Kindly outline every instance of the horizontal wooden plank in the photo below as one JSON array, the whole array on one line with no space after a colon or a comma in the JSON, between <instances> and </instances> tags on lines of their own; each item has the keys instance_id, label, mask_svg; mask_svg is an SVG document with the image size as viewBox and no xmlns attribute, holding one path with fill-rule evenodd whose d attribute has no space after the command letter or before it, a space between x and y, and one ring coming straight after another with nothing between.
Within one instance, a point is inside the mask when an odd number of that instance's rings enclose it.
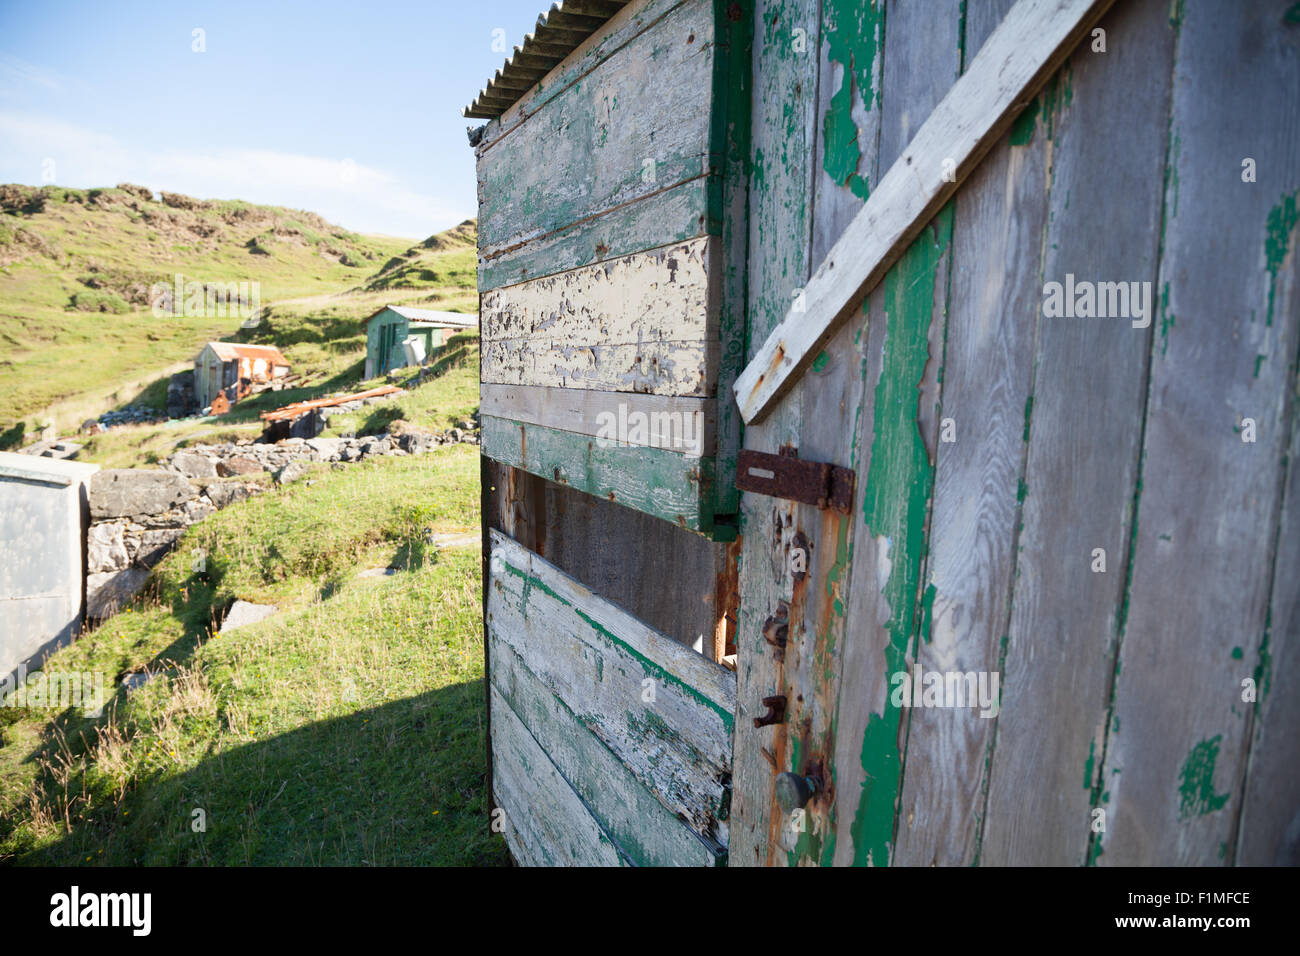
<instances>
[{"instance_id":1,"label":"horizontal wooden plank","mask_svg":"<svg viewBox=\"0 0 1300 956\"><path fill-rule=\"evenodd\" d=\"M490 690L493 752L493 791L498 806L504 813L502 832L515 859L524 866L626 866L631 863L620 854L615 844L559 772L500 694Z\"/></svg>"},{"instance_id":2,"label":"horizontal wooden plank","mask_svg":"<svg viewBox=\"0 0 1300 956\"><path fill-rule=\"evenodd\" d=\"M839 326L859 310L865 298L1010 125L1019 112L1113 0L1018 0L881 181L807 284L803 292L736 381L735 392L745 422L760 421L803 370L816 358Z\"/></svg>"},{"instance_id":3,"label":"horizontal wooden plank","mask_svg":"<svg viewBox=\"0 0 1300 956\"><path fill-rule=\"evenodd\" d=\"M681 4L684 0L644 0L626 6L559 63L551 66L530 62L517 46L510 61L536 78L530 90L498 118L485 125L476 145L476 155L481 155L562 92L585 77L614 54Z\"/></svg>"},{"instance_id":4,"label":"horizontal wooden plank","mask_svg":"<svg viewBox=\"0 0 1300 956\"><path fill-rule=\"evenodd\" d=\"M564 339L540 337L500 340L482 343L481 381L486 383L581 388L629 393L635 392L665 395L711 397L715 394L719 348L717 342L683 342L607 343L591 346L574 346Z\"/></svg>"},{"instance_id":5,"label":"horizontal wooden plank","mask_svg":"<svg viewBox=\"0 0 1300 956\"><path fill-rule=\"evenodd\" d=\"M689 823L698 834L726 840L722 827L727 815L733 726L736 706L734 674L649 627L496 530L492 530L487 624L491 634L509 646L531 673L573 713L665 807Z\"/></svg>"},{"instance_id":6,"label":"horizontal wooden plank","mask_svg":"<svg viewBox=\"0 0 1300 956\"><path fill-rule=\"evenodd\" d=\"M539 746L626 858L638 866L715 866L725 859L725 850L718 842L699 837L644 786L608 747L591 732L566 705L538 680L504 639L489 628L490 674L494 699L502 700L523 723Z\"/></svg>"},{"instance_id":7,"label":"horizontal wooden plank","mask_svg":"<svg viewBox=\"0 0 1300 956\"><path fill-rule=\"evenodd\" d=\"M705 236L485 292L480 307L483 341L491 341L547 337L578 347L628 343L701 341L718 338L717 317L720 282L720 251L718 239Z\"/></svg>"},{"instance_id":8,"label":"horizontal wooden plank","mask_svg":"<svg viewBox=\"0 0 1300 956\"><path fill-rule=\"evenodd\" d=\"M653 30L643 31L579 81L569 86L480 155L478 163L479 253L485 260L620 206L707 173L712 91L713 32L711 0L690 0L666 15Z\"/></svg>"},{"instance_id":9,"label":"horizontal wooden plank","mask_svg":"<svg viewBox=\"0 0 1300 956\"><path fill-rule=\"evenodd\" d=\"M612 445L646 446L674 450L690 456L712 455L715 447L716 401L711 399L535 386L521 386L484 383L480 387L480 411L482 415L551 428L597 438Z\"/></svg>"},{"instance_id":10,"label":"horizontal wooden plank","mask_svg":"<svg viewBox=\"0 0 1300 956\"><path fill-rule=\"evenodd\" d=\"M689 530L707 533L712 530L712 513L709 509L712 463L708 458L689 457L679 452L663 449L616 445L604 447L591 437L541 426L481 415L482 452L490 458L556 482L672 522Z\"/></svg>"},{"instance_id":11,"label":"horizontal wooden plank","mask_svg":"<svg viewBox=\"0 0 1300 956\"><path fill-rule=\"evenodd\" d=\"M495 255L490 259L479 258L478 287L481 292L539 277L704 235L711 227L706 212L709 200L709 181L702 177L648 195L594 218L584 220Z\"/></svg>"}]
</instances>

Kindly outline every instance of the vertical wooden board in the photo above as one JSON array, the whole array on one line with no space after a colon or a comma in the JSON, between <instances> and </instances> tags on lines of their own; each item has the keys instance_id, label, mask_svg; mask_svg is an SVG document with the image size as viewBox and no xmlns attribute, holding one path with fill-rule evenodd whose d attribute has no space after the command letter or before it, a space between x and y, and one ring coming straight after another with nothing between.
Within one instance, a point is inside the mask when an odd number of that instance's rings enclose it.
<instances>
[{"instance_id":1,"label":"vertical wooden board","mask_svg":"<svg viewBox=\"0 0 1300 956\"><path fill-rule=\"evenodd\" d=\"M719 174L711 177L710 216L716 208L721 246L722 283L718 314L719 346L717 449L715 464L714 509L717 514L736 515L740 496L734 485L737 452L740 446L741 422L738 409L731 398L733 382L745 360L748 270L748 179L751 139L752 66L754 13L752 1L714 0L715 42L711 146L711 166Z\"/></svg>"},{"instance_id":2,"label":"vertical wooden board","mask_svg":"<svg viewBox=\"0 0 1300 956\"><path fill-rule=\"evenodd\" d=\"M1291 398L1291 440L1286 463L1287 483L1274 568L1268 627L1252 674L1259 686L1235 862L1244 865L1300 866L1300 752L1300 634L1300 417L1297 413L1295 394ZM1295 268L1279 273L1275 299L1276 307L1284 312L1300 307ZM1241 661L1243 677L1247 669L1245 660Z\"/></svg>"},{"instance_id":3,"label":"vertical wooden board","mask_svg":"<svg viewBox=\"0 0 1300 956\"><path fill-rule=\"evenodd\" d=\"M998 673L1000 644L1008 623L1025 435L1025 411L1031 390L1035 340L1041 306L1042 239L1047 217L1048 131L1040 128L1025 145L1014 134L993 149L959 192L953 242L953 271L944 360L942 418L952 421L954 441L938 444L920 630L911 677L927 688L933 676L976 674L974 688L995 693L992 674ZM997 711L996 699L969 701L970 678L951 684L962 691L939 706L906 707L909 696L896 684L893 706L902 700L906 727L905 778L899 810L895 862L910 865L969 865L975 858L985 767ZM967 39L974 47L998 26L1011 0L992 0L967 5Z\"/></svg>"},{"instance_id":4,"label":"vertical wooden board","mask_svg":"<svg viewBox=\"0 0 1300 956\"><path fill-rule=\"evenodd\" d=\"M500 259L532 241L705 174L710 122L713 43L712 0L688 0L562 92L478 155L479 247L483 260Z\"/></svg>"},{"instance_id":5,"label":"vertical wooden board","mask_svg":"<svg viewBox=\"0 0 1300 956\"><path fill-rule=\"evenodd\" d=\"M734 677L725 669L651 629L499 533L493 532L488 623L494 638L508 645L540 682L576 715L672 813L681 815L699 834L714 837L726 812L735 707Z\"/></svg>"},{"instance_id":6,"label":"vertical wooden board","mask_svg":"<svg viewBox=\"0 0 1300 956\"><path fill-rule=\"evenodd\" d=\"M689 530L707 533L713 528L712 515L704 508L711 479L711 460L664 449L619 445L603 446L597 439L573 433L481 415L483 453L496 460L671 522Z\"/></svg>"},{"instance_id":7,"label":"vertical wooden board","mask_svg":"<svg viewBox=\"0 0 1300 956\"><path fill-rule=\"evenodd\" d=\"M1150 332L1110 320L1045 318L1040 319L1034 395L1024 410L1028 449L1011 618L1002 668L1002 698L989 777L979 862L995 865L1083 864L1088 845L1092 785L1101 750L1124 582L1144 404ZM1085 44L1072 57L1055 91L1062 110L1052 138L1052 180L1043 279L1060 281L1070 272L1087 281L1155 280L1158 261L1165 145L1155 137L1135 143L1131 130L1167 128L1174 38L1165 0L1140 0L1116 6L1101 24L1110 41L1104 55ZM1105 571L1093 571L1095 548L1105 550ZM1033 136L1045 135L1041 118Z\"/></svg>"},{"instance_id":8,"label":"vertical wooden board","mask_svg":"<svg viewBox=\"0 0 1300 956\"><path fill-rule=\"evenodd\" d=\"M868 300L865 338L865 385L855 422L859 501L854 517L852 563L848 577L847 622L841 660L833 763L836 790L834 864L883 865L891 861L902 761L901 724L898 711L889 706L889 676L901 668L913 635L933 472L934 427L945 336L952 211L951 204L930 224ZM912 5L900 4L886 8L878 169L891 165L907 144L912 129L924 120L961 70L961 5L948 4L935 16Z\"/></svg>"},{"instance_id":9,"label":"vertical wooden board","mask_svg":"<svg viewBox=\"0 0 1300 956\"><path fill-rule=\"evenodd\" d=\"M495 688L491 689L493 752L493 789L504 815L503 835L517 861L527 866L629 866L611 839Z\"/></svg>"},{"instance_id":10,"label":"vertical wooden board","mask_svg":"<svg viewBox=\"0 0 1300 956\"><path fill-rule=\"evenodd\" d=\"M612 751L590 732L559 698L546 689L503 640L490 639L492 691L497 707L508 706L625 858L637 866L715 866L726 857L724 848L695 834L650 793Z\"/></svg>"},{"instance_id":11,"label":"vertical wooden board","mask_svg":"<svg viewBox=\"0 0 1300 956\"><path fill-rule=\"evenodd\" d=\"M751 351L783 317L793 293L807 278L816 97L819 6L818 0L758 0L755 6L753 61L752 163L750 182L748 320ZM792 595L788 566L794 504L746 494L741 499L741 587L737 631L737 706L729 865L749 866L771 864L778 848L773 793L774 776L785 763L785 735L780 725L755 728L752 721L763 714L762 697L784 693L782 677L763 634L765 621ZM744 447L773 452L786 443L798 444L800 397L796 388L761 426L745 428Z\"/></svg>"},{"instance_id":12,"label":"vertical wooden board","mask_svg":"<svg viewBox=\"0 0 1300 956\"><path fill-rule=\"evenodd\" d=\"M1286 2L1220 3L1182 5L1173 85L1172 148L1165 205L1166 215L1132 569L1104 770L1102 804L1108 811L1106 830L1094 844L1100 863L1216 864L1233 858L1249 727L1241 696L1242 662L1259 656L1266 629L1274 543L1281 497L1282 455L1290 434L1285 416L1300 314L1279 310L1279 283L1296 269L1296 197L1300 182L1300 60ZM1256 163L1256 182L1242 181L1245 157ZM1255 442L1244 440L1247 419L1253 419Z\"/></svg>"}]
</instances>

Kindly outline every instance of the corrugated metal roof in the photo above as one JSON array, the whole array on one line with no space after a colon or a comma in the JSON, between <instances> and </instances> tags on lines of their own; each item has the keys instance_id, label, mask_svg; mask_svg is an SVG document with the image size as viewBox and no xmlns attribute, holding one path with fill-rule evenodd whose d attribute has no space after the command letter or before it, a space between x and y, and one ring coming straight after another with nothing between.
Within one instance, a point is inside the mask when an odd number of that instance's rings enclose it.
<instances>
[{"instance_id":1,"label":"corrugated metal roof","mask_svg":"<svg viewBox=\"0 0 1300 956\"><path fill-rule=\"evenodd\" d=\"M522 46L516 46L512 55L463 113L464 117L490 119L499 116L520 99L543 77L628 3L628 0L564 0L553 5L549 12L540 15L533 33L526 36Z\"/></svg>"},{"instance_id":2,"label":"corrugated metal roof","mask_svg":"<svg viewBox=\"0 0 1300 956\"><path fill-rule=\"evenodd\" d=\"M367 324L372 319L385 311L393 311L412 321L433 322L443 325L470 328L478 328L477 316L461 313L446 311L422 309L404 306L396 306L388 305L374 313L366 320Z\"/></svg>"},{"instance_id":3,"label":"corrugated metal roof","mask_svg":"<svg viewBox=\"0 0 1300 956\"><path fill-rule=\"evenodd\" d=\"M260 358L269 360L273 365L281 365L288 366L289 362L277 348L270 346L256 345L222 342L209 342L208 345L223 362L243 358L255 359Z\"/></svg>"}]
</instances>

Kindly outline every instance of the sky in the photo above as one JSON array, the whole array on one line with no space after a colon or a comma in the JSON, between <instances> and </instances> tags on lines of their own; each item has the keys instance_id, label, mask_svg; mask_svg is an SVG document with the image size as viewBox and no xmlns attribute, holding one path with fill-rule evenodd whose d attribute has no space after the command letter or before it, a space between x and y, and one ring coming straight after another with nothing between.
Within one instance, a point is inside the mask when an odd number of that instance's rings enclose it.
<instances>
[{"instance_id":1,"label":"sky","mask_svg":"<svg viewBox=\"0 0 1300 956\"><path fill-rule=\"evenodd\" d=\"M532 28L550 0L425 0L418 2L311 0L125 2L121 0L0 0L0 182L90 188L127 182L208 199L238 199L310 210L354 231L421 239L477 214L473 157L464 130L484 121L463 118L460 112Z\"/></svg>"}]
</instances>

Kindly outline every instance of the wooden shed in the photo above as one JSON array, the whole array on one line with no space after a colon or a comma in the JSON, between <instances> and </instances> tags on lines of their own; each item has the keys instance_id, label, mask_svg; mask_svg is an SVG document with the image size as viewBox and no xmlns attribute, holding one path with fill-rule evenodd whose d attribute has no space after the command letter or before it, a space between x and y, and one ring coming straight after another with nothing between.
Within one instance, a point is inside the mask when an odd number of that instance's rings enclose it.
<instances>
[{"instance_id":1,"label":"wooden shed","mask_svg":"<svg viewBox=\"0 0 1300 956\"><path fill-rule=\"evenodd\" d=\"M493 814L519 863L637 865L1267 864L1300 862L1300 431L1297 427L1297 191L1300 186L1300 21L1290 0L632 0L573 0L554 6L465 112L489 122L470 133L478 167L486 657Z\"/></svg>"},{"instance_id":2,"label":"wooden shed","mask_svg":"<svg viewBox=\"0 0 1300 956\"><path fill-rule=\"evenodd\" d=\"M454 312L388 305L366 318L367 351L364 377L368 379L395 369L418 363L406 346L417 342L416 355L429 356L435 347L445 344L447 337L459 331L478 329L477 317Z\"/></svg>"},{"instance_id":3,"label":"wooden shed","mask_svg":"<svg viewBox=\"0 0 1300 956\"><path fill-rule=\"evenodd\" d=\"M270 346L241 344L225 342L208 342L196 357L194 371L195 398L200 409L210 406L223 394L225 401L232 404L251 393L253 384L269 383L286 376L290 369L289 362L277 348Z\"/></svg>"}]
</instances>

